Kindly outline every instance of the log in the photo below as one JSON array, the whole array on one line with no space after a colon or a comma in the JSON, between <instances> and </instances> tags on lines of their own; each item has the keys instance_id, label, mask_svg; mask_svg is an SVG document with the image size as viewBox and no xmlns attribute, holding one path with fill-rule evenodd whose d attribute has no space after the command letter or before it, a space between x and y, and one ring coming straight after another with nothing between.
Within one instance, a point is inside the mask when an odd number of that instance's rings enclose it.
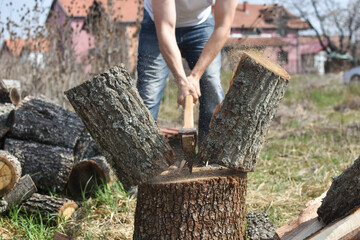
<instances>
[{"instance_id":1,"label":"log","mask_svg":"<svg viewBox=\"0 0 360 240\"><path fill-rule=\"evenodd\" d=\"M68 148L43 144L35 142L25 141L7 138L5 142L5 149L18 158L22 167L23 174L29 174L33 179L40 192L51 190L56 192L65 190L66 185L73 163L73 150Z\"/></svg>"},{"instance_id":2,"label":"log","mask_svg":"<svg viewBox=\"0 0 360 240\"><path fill-rule=\"evenodd\" d=\"M14 110L15 106L11 104L0 104L0 139L3 139L8 132L9 132L13 125L15 121L15 112Z\"/></svg>"},{"instance_id":3,"label":"log","mask_svg":"<svg viewBox=\"0 0 360 240\"><path fill-rule=\"evenodd\" d=\"M261 149L265 136L278 105L283 96L290 77L280 66L269 61L265 58L255 53L246 52L242 55L230 87L217 114L213 116L210 129L208 134L201 146L200 151L200 156L204 162L210 162L246 172L253 171Z\"/></svg>"},{"instance_id":4,"label":"log","mask_svg":"<svg viewBox=\"0 0 360 240\"><path fill-rule=\"evenodd\" d=\"M93 78L65 92L66 95L75 110L79 115L87 129L90 133L115 172L116 176L123 184L126 188L136 185L149 179L159 174L169 167L175 161L173 152L160 132L150 113L139 95L134 83L129 74L123 67L114 67L108 71Z\"/></svg>"},{"instance_id":5,"label":"log","mask_svg":"<svg viewBox=\"0 0 360 240\"><path fill-rule=\"evenodd\" d=\"M68 220L79 206L73 201L65 198L59 198L52 196L43 195L35 193L21 205L23 210L24 210L29 214L38 214L40 213L43 218L50 214L57 217L57 220Z\"/></svg>"},{"instance_id":6,"label":"log","mask_svg":"<svg viewBox=\"0 0 360 240\"><path fill-rule=\"evenodd\" d=\"M84 159L87 159L98 156L101 156L102 154L98 147L97 148L96 143L88 132L84 130L78 138L74 147L74 162L75 164L79 162Z\"/></svg>"},{"instance_id":7,"label":"log","mask_svg":"<svg viewBox=\"0 0 360 240\"><path fill-rule=\"evenodd\" d=\"M80 119L76 114L57 105L40 99L25 98L15 110L15 122L10 132L9 137L17 139L33 141L45 144L64 147L73 149L77 138L80 134L84 127Z\"/></svg>"},{"instance_id":8,"label":"log","mask_svg":"<svg viewBox=\"0 0 360 240\"><path fill-rule=\"evenodd\" d=\"M89 159L85 159L75 164L70 173L69 179L67 183L67 187L70 193L74 199L81 199L85 196L87 199L94 194L97 188L109 183L112 171L110 165L106 161L105 156L98 156Z\"/></svg>"},{"instance_id":9,"label":"log","mask_svg":"<svg viewBox=\"0 0 360 240\"><path fill-rule=\"evenodd\" d=\"M15 186L21 177L22 171L21 165L17 158L8 152L6 151L0 150L0 197L1 197L5 195L11 191Z\"/></svg>"},{"instance_id":10,"label":"log","mask_svg":"<svg viewBox=\"0 0 360 240\"><path fill-rule=\"evenodd\" d=\"M6 203L6 208L2 209L1 209L0 213L2 213L13 207L20 205L21 203L31 197L33 193L37 192L37 189L30 175L26 174L26 175L22 176L19 181L16 185L8 194L3 197L3 199Z\"/></svg>"},{"instance_id":11,"label":"log","mask_svg":"<svg viewBox=\"0 0 360 240\"><path fill-rule=\"evenodd\" d=\"M200 168L195 167L191 175L187 168L180 171L166 171L159 176L152 180L139 185L135 219L134 239L215 239L242 239L245 235L245 198L247 183L247 173L221 168L212 168L208 167Z\"/></svg>"},{"instance_id":12,"label":"log","mask_svg":"<svg viewBox=\"0 0 360 240\"><path fill-rule=\"evenodd\" d=\"M245 239L250 240L275 240L280 239L276 236L275 229L275 228L273 224L268 217L268 215L264 212L249 212L246 216L247 227L246 228L247 238Z\"/></svg>"},{"instance_id":13,"label":"log","mask_svg":"<svg viewBox=\"0 0 360 240\"><path fill-rule=\"evenodd\" d=\"M321 205L318 209L317 212L319 216L326 225L346 215L351 211L356 208L360 206L360 156L354 163L351 167L347 168L346 170L333 180L332 184L327 193Z\"/></svg>"},{"instance_id":14,"label":"log","mask_svg":"<svg viewBox=\"0 0 360 240\"><path fill-rule=\"evenodd\" d=\"M56 231L54 235L53 240L73 240L73 238L63 233L61 233L57 231Z\"/></svg>"}]
</instances>

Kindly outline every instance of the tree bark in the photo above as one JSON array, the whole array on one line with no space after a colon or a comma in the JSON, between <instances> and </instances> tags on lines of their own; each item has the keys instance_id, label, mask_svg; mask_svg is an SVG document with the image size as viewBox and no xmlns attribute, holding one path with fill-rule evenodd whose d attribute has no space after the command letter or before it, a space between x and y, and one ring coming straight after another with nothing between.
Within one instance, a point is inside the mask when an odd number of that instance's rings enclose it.
<instances>
[{"instance_id":1,"label":"tree bark","mask_svg":"<svg viewBox=\"0 0 360 240\"><path fill-rule=\"evenodd\" d=\"M5 149L18 158L22 167L23 174L29 174L33 179L39 191L48 191L49 189L53 191L64 191L73 163L72 149L26 141L17 140L15 139L7 138L5 142Z\"/></svg>"},{"instance_id":2,"label":"tree bark","mask_svg":"<svg viewBox=\"0 0 360 240\"><path fill-rule=\"evenodd\" d=\"M221 168L194 168L192 174L186 169L169 172L164 173L153 180L139 185L137 203L135 217L135 227L133 239L204 239L243 239L245 232L245 199L247 183L247 174L239 171Z\"/></svg>"},{"instance_id":3,"label":"tree bark","mask_svg":"<svg viewBox=\"0 0 360 240\"><path fill-rule=\"evenodd\" d=\"M25 201L22 205L23 208L27 213L36 214L40 213L44 217L49 214L57 216L58 220L63 219L68 220L79 206L73 201L65 198L59 198L51 196L43 195L36 193L34 193L30 198Z\"/></svg>"},{"instance_id":4,"label":"tree bark","mask_svg":"<svg viewBox=\"0 0 360 240\"><path fill-rule=\"evenodd\" d=\"M127 71L121 67L114 67L108 71L89 80L80 85L65 92L66 95L76 111L79 115L93 138L116 173L116 175L126 188L135 185L137 185L159 174L166 169L175 161L173 152L160 132L158 127L145 106L136 89L133 81Z\"/></svg>"},{"instance_id":5,"label":"tree bark","mask_svg":"<svg viewBox=\"0 0 360 240\"><path fill-rule=\"evenodd\" d=\"M21 177L19 181L16 185L13 189L11 189L13 190L3 197L3 200L5 200L7 204L7 208L0 212L4 212L13 206L17 206L22 202L33 196L31 195L38 191L30 175L27 174L22 177Z\"/></svg>"},{"instance_id":6,"label":"tree bark","mask_svg":"<svg viewBox=\"0 0 360 240\"><path fill-rule=\"evenodd\" d=\"M0 150L0 197L1 197L5 195L11 191L15 186L21 177L22 171L21 165L17 158L8 152L6 151Z\"/></svg>"},{"instance_id":7,"label":"tree bark","mask_svg":"<svg viewBox=\"0 0 360 240\"><path fill-rule=\"evenodd\" d=\"M235 74L232 80L231 85L218 113L214 113L209 133L202 144L200 150L200 156L203 161L207 161L219 164L230 168L237 169L246 172L253 171L257 160L266 134L279 102L283 97L290 76L281 67L254 53L244 53L241 58Z\"/></svg>"},{"instance_id":8,"label":"tree bark","mask_svg":"<svg viewBox=\"0 0 360 240\"><path fill-rule=\"evenodd\" d=\"M322 219L324 223L329 224L337 219L345 216L349 213L354 209L360 206L360 156L354 163L351 167L347 168L344 172L334 179L332 184L321 204L317 211L318 215Z\"/></svg>"},{"instance_id":9,"label":"tree bark","mask_svg":"<svg viewBox=\"0 0 360 240\"><path fill-rule=\"evenodd\" d=\"M67 185L68 190L73 197L80 200L84 196L87 198L91 196L95 191L97 186L102 186L105 184L109 183L112 171L110 165L106 161L105 156L99 156L88 159L85 159L75 164L71 171Z\"/></svg>"},{"instance_id":10,"label":"tree bark","mask_svg":"<svg viewBox=\"0 0 360 240\"><path fill-rule=\"evenodd\" d=\"M94 140L88 132L89 131L83 131L77 140L74 149L74 162L75 164L79 162L84 159L87 159L98 156L101 156L102 154L98 147L97 148L96 143Z\"/></svg>"},{"instance_id":11,"label":"tree bark","mask_svg":"<svg viewBox=\"0 0 360 240\"><path fill-rule=\"evenodd\" d=\"M38 99L27 98L15 109L15 122L10 132L10 137L15 139L28 140L50 145L59 146L73 149L77 138L80 134L84 127L78 116L74 113L50 102Z\"/></svg>"}]
</instances>

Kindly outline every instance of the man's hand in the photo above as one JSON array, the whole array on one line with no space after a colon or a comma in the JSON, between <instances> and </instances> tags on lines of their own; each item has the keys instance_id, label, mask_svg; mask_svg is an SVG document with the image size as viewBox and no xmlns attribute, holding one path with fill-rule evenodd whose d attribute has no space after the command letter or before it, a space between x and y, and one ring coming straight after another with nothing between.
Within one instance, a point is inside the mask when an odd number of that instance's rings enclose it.
<instances>
[{"instance_id":1,"label":"man's hand","mask_svg":"<svg viewBox=\"0 0 360 240\"><path fill-rule=\"evenodd\" d=\"M188 95L192 95L193 96L194 104L197 104L198 100L201 95L199 81L199 79L195 78L191 75L187 77L187 83L186 81L183 85L180 81L178 84L178 101L177 99L178 104L184 107L184 105L185 97Z\"/></svg>"}]
</instances>

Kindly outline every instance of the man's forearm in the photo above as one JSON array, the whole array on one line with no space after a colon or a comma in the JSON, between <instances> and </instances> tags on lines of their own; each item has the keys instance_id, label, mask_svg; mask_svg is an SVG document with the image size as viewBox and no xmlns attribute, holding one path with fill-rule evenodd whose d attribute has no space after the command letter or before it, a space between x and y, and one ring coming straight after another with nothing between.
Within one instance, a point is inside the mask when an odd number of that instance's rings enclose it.
<instances>
[{"instance_id":1,"label":"man's forearm","mask_svg":"<svg viewBox=\"0 0 360 240\"><path fill-rule=\"evenodd\" d=\"M201 55L192 71L190 76L195 79L200 79L205 70L217 55L219 53L228 37L235 12L237 3L237 0L217 0L214 8L215 26L214 30L211 36L205 46L203 50Z\"/></svg>"}]
</instances>

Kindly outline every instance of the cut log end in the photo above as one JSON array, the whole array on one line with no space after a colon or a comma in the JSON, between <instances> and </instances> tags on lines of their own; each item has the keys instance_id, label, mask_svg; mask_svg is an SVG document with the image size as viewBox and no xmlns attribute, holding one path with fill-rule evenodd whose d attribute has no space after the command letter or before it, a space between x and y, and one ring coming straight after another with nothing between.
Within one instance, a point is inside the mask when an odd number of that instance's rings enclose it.
<instances>
[{"instance_id":1,"label":"cut log end","mask_svg":"<svg viewBox=\"0 0 360 240\"><path fill-rule=\"evenodd\" d=\"M72 196L77 199L81 199L84 192L85 197L89 197L94 191L96 187L102 185L108 181L105 171L99 164L92 160L83 160L74 166L71 171L68 182L68 188Z\"/></svg>"},{"instance_id":2,"label":"cut log end","mask_svg":"<svg viewBox=\"0 0 360 240\"><path fill-rule=\"evenodd\" d=\"M78 207L78 205L73 201L69 201L65 203L64 204L60 209L59 212L59 219L67 220L71 217Z\"/></svg>"},{"instance_id":3,"label":"cut log end","mask_svg":"<svg viewBox=\"0 0 360 240\"><path fill-rule=\"evenodd\" d=\"M16 170L14 166L6 157L2 156L0 156L0 196L3 196L12 190L20 176L17 176Z\"/></svg>"},{"instance_id":4,"label":"cut log end","mask_svg":"<svg viewBox=\"0 0 360 240\"><path fill-rule=\"evenodd\" d=\"M258 52L254 51L247 51L242 54L241 59L239 63L238 68L240 68L242 64L243 61L245 61L245 59L249 57L255 61L257 63L261 65L267 69L272 72L276 75L286 80L290 80L290 75L279 65L278 64L271 61Z\"/></svg>"}]
</instances>

